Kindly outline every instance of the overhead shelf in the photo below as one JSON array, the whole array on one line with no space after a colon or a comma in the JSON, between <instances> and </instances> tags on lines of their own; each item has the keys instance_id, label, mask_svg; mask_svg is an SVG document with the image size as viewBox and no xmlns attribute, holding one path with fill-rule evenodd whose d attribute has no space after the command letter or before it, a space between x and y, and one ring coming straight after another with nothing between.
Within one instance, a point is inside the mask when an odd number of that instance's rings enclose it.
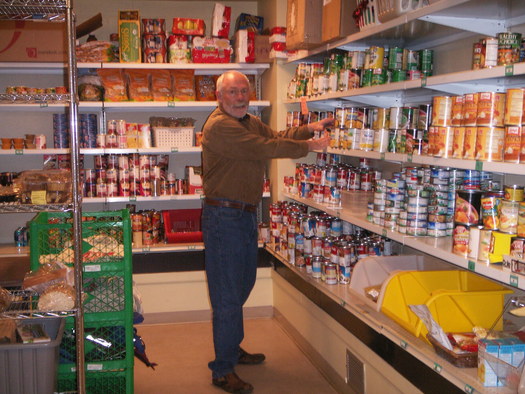
<instances>
[{"instance_id":1,"label":"overhead shelf","mask_svg":"<svg viewBox=\"0 0 525 394\"><path fill-rule=\"evenodd\" d=\"M501 264L489 264L482 262L470 260L462 256L452 253L452 237L420 237L408 236L372 223L366 219L367 205L370 198L370 193L362 192L345 192L344 206L334 208L327 204L323 204L317 203L310 199L303 198L289 193L283 193L285 197L300 202L316 209L321 210L333 216L354 224L364 229L388 238L412 248L436 257L461 268L470 270L484 276L502 283L506 285L525 290L525 278L511 272L503 270Z\"/></svg>"},{"instance_id":2,"label":"overhead shelf","mask_svg":"<svg viewBox=\"0 0 525 394\"><path fill-rule=\"evenodd\" d=\"M65 13L67 8L70 7L70 0L0 0L0 19L9 20L44 20L50 22L61 22L65 21Z\"/></svg>"},{"instance_id":3,"label":"overhead shelf","mask_svg":"<svg viewBox=\"0 0 525 394\"><path fill-rule=\"evenodd\" d=\"M358 32L336 41L326 44L322 44L308 52L300 51L302 56L293 58L292 62L314 60L324 53L333 49L356 50L361 49L374 45L380 45L408 47L414 50L432 47L448 43L467 37L479 34L493 37L496 33L509 30L513 27L525 23L525 3L520 0L431 0L429 5L399 16L384 23L368 26Z\"/></svg>"}]
</instances>

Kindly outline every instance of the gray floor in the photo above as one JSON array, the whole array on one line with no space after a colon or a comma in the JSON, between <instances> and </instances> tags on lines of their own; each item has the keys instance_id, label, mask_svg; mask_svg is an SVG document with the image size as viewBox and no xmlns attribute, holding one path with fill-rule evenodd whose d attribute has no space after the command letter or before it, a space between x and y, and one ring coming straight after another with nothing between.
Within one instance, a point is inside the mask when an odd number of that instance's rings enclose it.
<instances>
[{"instance_id":1,"label":"gray floor","mask_svg":"<svg viewBox=\"0 0 525 394\"><path fill-rule=\"evenodd\" d=\"M190 323L186 324L137 325L138 332L146 344L146 352L150 361L158 363L155 371L147 367L139 360L135 358L135 393L186 393L199 394L224 392L211 384L211 375L206 363L213 358L211 323ZM318 394L332 394L336 392L275 320L267 318L245 320L245 339L242 345L248 352L264 352L267 358L263 364L255 366L237 365L236 372L241 378L255 386L255 393Z\"/></svg>"}]
</instances>

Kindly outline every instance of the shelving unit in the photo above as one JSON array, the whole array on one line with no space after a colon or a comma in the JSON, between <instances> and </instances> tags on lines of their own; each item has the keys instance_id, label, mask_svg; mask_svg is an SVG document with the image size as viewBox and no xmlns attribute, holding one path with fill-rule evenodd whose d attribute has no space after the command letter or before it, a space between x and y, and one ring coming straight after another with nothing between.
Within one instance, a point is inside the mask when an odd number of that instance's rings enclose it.
<instances>
[{"instance_id":1,"label":"shelving unit","mask_svg":"<svg viewBox=\"0 0 525 394\"><path fill-rule=\"evenodd\" d=\"M434 49L435 75L420 79L328 93L305 98L310 110L327 111L343 106L366 107L399 107L432 103L432 96L451 95L488 91L505 92L508 88L525 87L525 63L494 67L489 69L471 70L472 44L482 38L506 31L525 32L525 3L515 0L433 0L429 5L330 43L324 44L308 51L298 51L298 55L288 63L319 62L332 50L363 50L371 46L401 47L414 50ZM322 204L281 191L278 197L297 201L395 241L411 249L435 257L452 266L471 271L513 288L519 293L525 289L525 278L502 269L501 265L473 261L452 253L452 237L437 238L408 236L371 223L366 219L367 203L374 198L367 192L342 192L342 206L338 207ZM286 256L274 255L307 283L311 284L373 329L394 342L401 350L410 354L465 392L507 392L503 389L485 388L478 381L473 371L464 371L450 366L429 347L414 343L413 339L388 320L378 323L384 316L372 316L344 285L329 286L314 279L295 267L287 265ZM399 171L400 166L438 166L491 172L500 174L513 184L525 184L525 164L442 158L420 155L328 148L327 153L340 155L342 161L349 162L352 157L373 159L372 166L378 164L381 170L392 169ZM302 99L287 99L282 92L281 97L289 110L297 110ZM293 175L295 169L288 163L279 167L279 175ZM453 50L448 55L449 45ZM279 179L279 190L283 182ZM334 318L339 315L334 310Z\"/></svg>"}]
</instances>

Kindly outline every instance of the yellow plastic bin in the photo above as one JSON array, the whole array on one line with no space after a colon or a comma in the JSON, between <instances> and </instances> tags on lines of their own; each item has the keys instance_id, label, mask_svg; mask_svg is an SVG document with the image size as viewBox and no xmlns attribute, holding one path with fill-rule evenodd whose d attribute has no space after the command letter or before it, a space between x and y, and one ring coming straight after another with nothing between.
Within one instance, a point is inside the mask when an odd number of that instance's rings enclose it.
<instances>
[{"instance_id":1,"label":"yellow plastic bin","mask_svg":"<svg viewBox=\"0 0 525 394\"><path fill-rule=\"evenodd\" d=\"M423 339L428 342L426 335L428 331L422 321L410 310L409 305L427 305L437 323L447 332L470 332L474 326L490 328L503 311L505 295L514 293L505 287L467 271L456 271L413 271L393 273L383 286L378 302L381 306L381 312L402 326L414 335ZM494 327L501 331L503 324L501 318Z\"/></svg>"}]
</instances>

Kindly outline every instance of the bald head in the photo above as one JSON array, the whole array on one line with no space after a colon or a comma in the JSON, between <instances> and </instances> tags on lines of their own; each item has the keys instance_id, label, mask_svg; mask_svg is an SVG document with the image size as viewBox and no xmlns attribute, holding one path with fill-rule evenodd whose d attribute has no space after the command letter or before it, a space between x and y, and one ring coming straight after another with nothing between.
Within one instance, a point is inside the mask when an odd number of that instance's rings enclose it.
<instances>
[{"instance_id":1,"label":"bald head","mask_svg":"<svg viewBox=\"0 0 525 394\"><path fill-rule=\"evenodd\" d=\"M218 78L216 88L216 94L218 102L222 109L230 115L241 119L247 112L249 106L250 88L249 80L243 73L232 70L224 73Z\"/></svg>"}]
</instances>

